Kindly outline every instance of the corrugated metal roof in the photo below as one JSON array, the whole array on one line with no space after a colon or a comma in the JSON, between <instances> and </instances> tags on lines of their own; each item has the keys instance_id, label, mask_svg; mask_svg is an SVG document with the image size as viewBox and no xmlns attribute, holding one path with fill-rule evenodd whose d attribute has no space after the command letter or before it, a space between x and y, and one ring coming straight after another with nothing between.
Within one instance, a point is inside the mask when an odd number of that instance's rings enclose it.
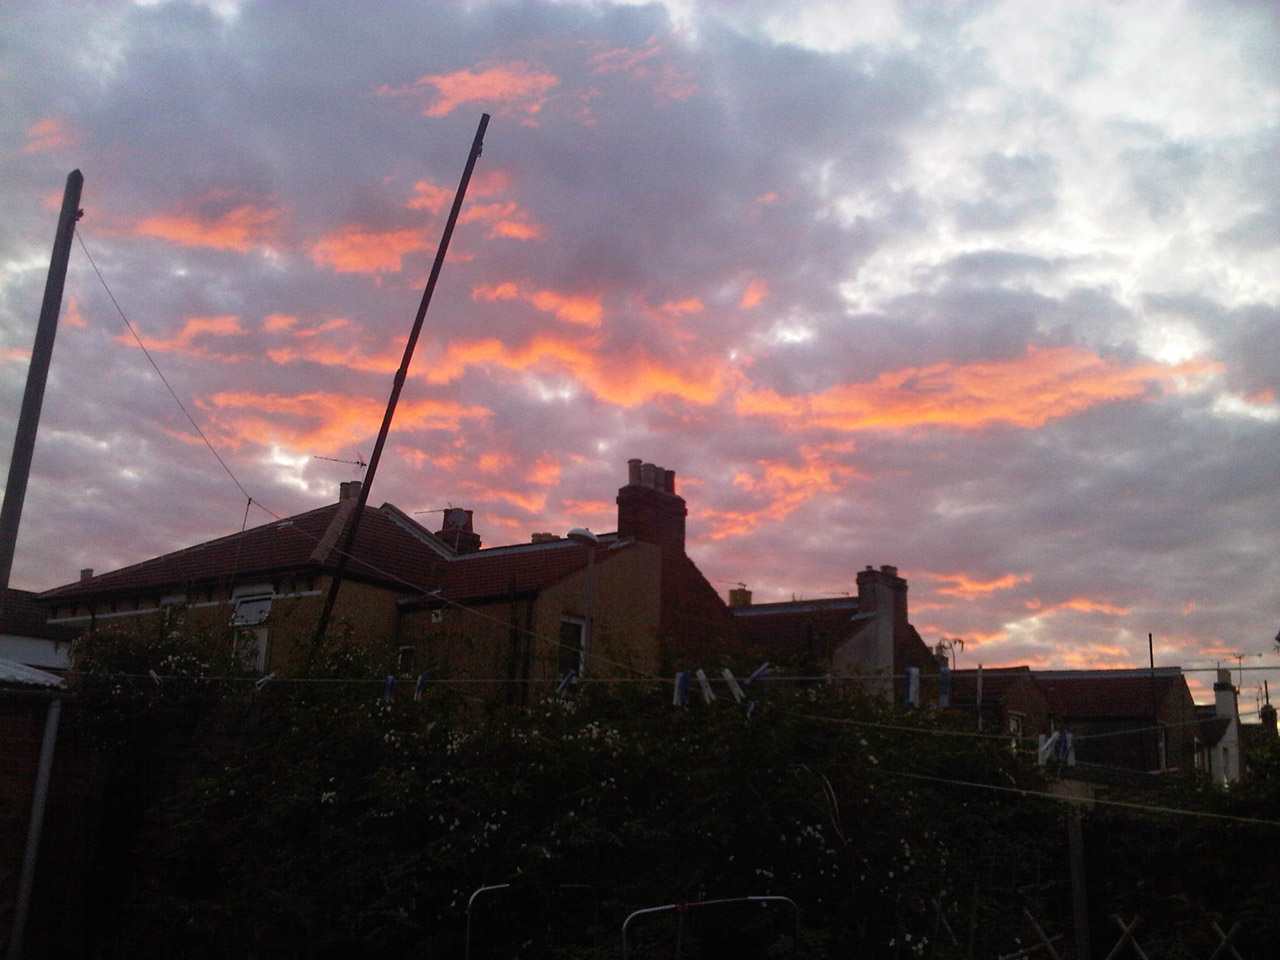
<instances>
[{"instance_id":1,"label":"corrugated metal roof","mask_svg":"<svg viewBox=\"0 0 1280 960\"><path fill-rule=\"evenodd\" d=\"M5 659L0 659L0 682L6 683L48 687L64 687L63 679L56 675Z\"/></svg>"}]
</instances>

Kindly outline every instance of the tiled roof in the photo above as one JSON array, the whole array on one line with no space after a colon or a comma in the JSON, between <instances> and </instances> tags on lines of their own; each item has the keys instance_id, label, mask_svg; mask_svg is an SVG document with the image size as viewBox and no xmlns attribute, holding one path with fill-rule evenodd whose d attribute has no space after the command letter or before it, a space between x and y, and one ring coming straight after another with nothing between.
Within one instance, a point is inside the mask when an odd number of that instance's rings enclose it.
<instances>
[{"instance_id":1,"label":"tiled roof","mask_svg":"<svg viewBox=\"0 0 1280 960\"><path fill-rule=\"evenodd\" d=\"M982 693L984 702L996 703L1001 700L1012 685L1022 679L1031 677L1031 670L1026 666L1000 668L982 668ZM974 669L954 670L951 675L951 703L977 703L977 681L978 671Z\"/></svg>"},{"instance_id":2,"label":"tiled roof","mask_svg":"<svg viewBox=\"0 0 1280 960\"><path fill-rule=\"evenodd\" d=\"M512 592L519 594L547 587L586 567L589 559L589 547L573 540L561 539L551 541L493 548L460 555L446 565L440 586L443 598L459 602L505 596ZM596 549L595 563L602 564L634 541L602 542Z\"/></svg>"},{"instance_id":3,"label":"tiled roof","mask_svg":"<svg viewBox=\"0 0 1280 960\"><path fill-rule=\"evenodd\" d=\"M1186 684L1181 675L1165 670L1156 672L1154 678L1145 671L1087 671L1074 676L1068 672L1032 673L1048 703L1052 712L1064 717L1085 718L1149 717L1154 715L1164 699L1177 684Z\"/></svg>"},{"instance_id":4,"label":"tiled roof","mask_svg":"<svg viewBox=\"0 0 1280 960\"><path fill-rule=\"evenodd\" d=\"M858 598L844 597L828 600L794 601L729 607L736 621L739 638L747 646L765 650L774 656L812 652L829 653L832 648L847 639L856 629L854 619L858 612Z\"/></svg>"},{"instance_id":5,"label":"tiled roof","mask_svg":"<svg viewBox=\"0 0 1280 960\"><path fill-rule=\"evenodd\" d=\"M171 588L199 582L226 582L304 568L333 568L346 526L334 523L340 509L349 514L356 501L348 500L197 545L84 580L57 587L40 595L41 600L57 600ZM348 576L411 588L432 589L438 582L442 559L437 551L427 548L424 538L432 538L429 532L386 506L379 508L366 507L348 567Z\"/></svg>"}]
</instances>

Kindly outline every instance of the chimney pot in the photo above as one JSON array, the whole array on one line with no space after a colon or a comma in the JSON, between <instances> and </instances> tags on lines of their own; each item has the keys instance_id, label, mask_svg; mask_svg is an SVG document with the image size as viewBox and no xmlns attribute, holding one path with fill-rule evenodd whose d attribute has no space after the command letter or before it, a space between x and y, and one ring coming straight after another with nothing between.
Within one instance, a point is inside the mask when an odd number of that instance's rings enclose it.
<instances>
[{"instance_id":1,"label":"chimney pot","mask_svg":"<svg viewBox=\"0 0 1280 960\"><path fill-rule=\"evenodd\" d=\"M633 485L641 483L642 460L638 458L632 458L628 460L628 484Z\"/></svg>"},{"instance_id":2,"label":"chimney pot","mask_svg":"<svg viewBox=\"0 0 1280 960\"><path fill-rule=\"evenodd\" d=\"M675 494L675 470L665 470L663 473L663 489L666 493Z\"/></svg>"},{"instance_id":3,"label":"chimney pot","mask_svg":"<svg viewBox=\"0 0 1280 960\"><path fill-rule=\"evenodd\" d=\"M358 480L346 481L340 483L340 500L358 499L361 491L362 482Z\"/></svg>"},{"instance_id":4,"label":"chimney pot","mask_svg":"<svg viewBox=\"0 0 1280 960\"><path fill-rule=\"evenodd\" d=\"M80 581L86 581L92 579L94 575L94 568L84 568L80 570Z\"/></svg>"},{"instance_id":5,"label":"chimney pot","mask_svg":"<svg viewBox=\"0 0 1280 960\"><path fill-rule=\"evenodd\" d=\"M889 576L897 577L898 573L897 568L894 566L885 564L881 566L881 572Z\"/></svg>"},{"instance_id":6,"label":"chimney pot","mask_svg":"<svg viewBox=\"0 0 1280 960\"><path fill-rule=\"evenodd\" d=\"M645 462L641 465L641 485L652 489L655 488L655 478L656 468L654 464Z\"/></svg>"}]
</instances>

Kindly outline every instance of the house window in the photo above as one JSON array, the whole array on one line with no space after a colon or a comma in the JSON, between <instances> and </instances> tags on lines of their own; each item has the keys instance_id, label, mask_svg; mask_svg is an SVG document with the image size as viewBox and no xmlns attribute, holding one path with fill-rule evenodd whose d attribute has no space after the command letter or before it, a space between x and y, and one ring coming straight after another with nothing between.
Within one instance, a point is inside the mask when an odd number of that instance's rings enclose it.
<instances>
[{"instance_id":1,"label":"house window","mask_svg":"<svg viewBox=\"0 0 1280 960\"><path fill-rule=\"evenodd\" d=\"M397 674L402 675L410 675L414 672L415 662L415 648L411 645L404 645L399 647L397 658Z\"/></svg>"},{"instance_id":2,"label":"house window","mask_svg":"<svg viewBox=\"0 0 1280 960\"><path fill-rule=\"evenodd\" d=\"M572 669L581 674L583 642L585 631L585 621L580 618L564 617L561 622L559 638L558 673L562 677Z\"/></svg>"},{"instance_id":3,"label":"house window","mask_svg":"<svg viewBox=\"0 0 1280 960\"><path fill-rule=\"evenodd\" d=\"M232 593L235 609L232 619L232 625L235 629L235 652L245 666L262 671L266 668L268 629L267 625L273 596L269 586L236 587Z\"/></svg>"}]
</instances>

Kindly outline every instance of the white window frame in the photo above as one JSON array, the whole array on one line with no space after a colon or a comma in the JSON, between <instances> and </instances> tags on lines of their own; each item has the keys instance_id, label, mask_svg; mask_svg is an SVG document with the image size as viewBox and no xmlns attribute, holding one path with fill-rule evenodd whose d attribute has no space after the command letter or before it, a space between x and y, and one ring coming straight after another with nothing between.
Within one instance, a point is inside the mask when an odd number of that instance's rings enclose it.
<instances>
[{"instance_id":1,"label":"white window frame","mask_svg":"<svg viewBox=\"0 0 1280 960\"><path fill-rule=\"evenodd\" d=\"M235 630L235 650L238 655L243 655L246 663L259 671L266 670L270 610L275 595L271 584L248 584L233 588L231 598L235 604L231 624Z\"/></svg>"}]
</instances>

